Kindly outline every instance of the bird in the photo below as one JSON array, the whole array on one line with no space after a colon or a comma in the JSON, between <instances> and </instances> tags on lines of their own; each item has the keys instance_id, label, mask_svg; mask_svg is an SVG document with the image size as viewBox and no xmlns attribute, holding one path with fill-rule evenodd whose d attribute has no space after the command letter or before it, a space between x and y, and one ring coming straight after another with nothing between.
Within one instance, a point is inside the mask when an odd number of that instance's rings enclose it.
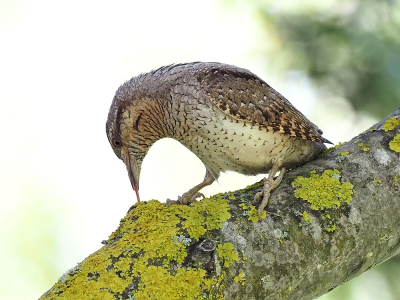
<instances>
[{"instance_id":1,"label":"bird","mask_svg":"<svg viewBox=\"0 0 400 300\"><path fill-rule=\"evenodd\" d=\"M269 174L268 178L264 178L263 189L255 195L253 205L262 197L258 210L259 220L268 202L271 191L279 185L287 170L296 167L312 160L326 148L325 143L332 143L322 136L323 132L291 104L288 100L255 74L246 69L227 64L212 62L193 62L165 66L147 73L143 73L125 82L117 89L110 108L106 125L107 136L115 155L125 163L132 187L139 202L139 183L142 163L150 147L157 141L163 138L174 138L196 155L204 163L206 170L204 180L175 200L167 199L167 204L189 204L204 196L200 190L217 180L221 172L232 171L247 175Z\"/></svg>"}]
</instances>

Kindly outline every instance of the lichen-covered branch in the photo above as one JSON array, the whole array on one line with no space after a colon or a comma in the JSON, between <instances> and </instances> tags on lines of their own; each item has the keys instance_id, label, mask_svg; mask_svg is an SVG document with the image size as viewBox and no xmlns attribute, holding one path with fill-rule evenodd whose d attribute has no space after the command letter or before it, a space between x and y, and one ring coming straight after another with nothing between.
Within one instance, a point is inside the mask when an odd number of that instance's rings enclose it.
<instances>
[{"instance_id":1,"label":"lichen-covered branch","mask_svg":"<svg viewBox=\"0 0 400 300\"><path fill-rule=\"evenodd\" d=\"M217 195L188 206L174 205L168 207L157 201L150 201L133 206L104 246L77 266L63 275L59 280L41 299L157 299L314 299L389 258L400 251L400 108L387 119L369 129L352 140L339 146L309 163L287 173L281 184L272 194L263 220L259 222L256 208L252 204L254 196L262 187L261 182L243 190Z\"/></svg>"}]
</instances>

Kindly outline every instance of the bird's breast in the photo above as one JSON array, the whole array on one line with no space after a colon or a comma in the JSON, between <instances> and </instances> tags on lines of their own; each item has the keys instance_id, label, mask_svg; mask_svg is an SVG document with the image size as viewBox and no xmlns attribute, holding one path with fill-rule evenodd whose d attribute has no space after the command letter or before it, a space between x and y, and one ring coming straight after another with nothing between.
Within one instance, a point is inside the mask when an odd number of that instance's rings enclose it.
<instances>
[{"instance_id":1,"label":"bird's breast","mask_svg":"<svg viewBox=\"0 0 400 300\"><path fill-rule=\"evenodd\" d=\"M269 131L264 127L253 125L250 123L236 120L228 116L221 112L218 112L211 116L196 116L193 120L190 131L180 142L197 155L211 172L218 176L219 172L231 170L244 174L253 175L262 173L266 173L272 168L272 160L278 160L282 162L282 166L291 167L301 164L313 159L317 155L326 147L323 144L292 137L278 132Z\"/></svg>"}]
</instances>

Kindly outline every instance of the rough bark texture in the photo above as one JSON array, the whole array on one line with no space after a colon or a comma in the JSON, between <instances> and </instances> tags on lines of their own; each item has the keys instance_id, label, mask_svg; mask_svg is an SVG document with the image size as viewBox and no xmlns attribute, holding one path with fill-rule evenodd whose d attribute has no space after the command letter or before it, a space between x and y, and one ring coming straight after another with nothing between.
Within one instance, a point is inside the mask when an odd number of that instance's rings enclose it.
<instances>
[{"instance_id":1,"label":"rough bark texture","mask_svg":"<svg viewBox=\"0 0 400 300\"><path fill-rule=\"evenodd\" d=\"M111 237L105 246L68 272L40 299L205 299L314 299L391 257L400 251L400 167L399 153L389 148L389 143L400 135L400 125L386 132L380 128L387 119L372 127L350 141L309 163L288 172L279 187L272 193L267 215L260 223L249 220L254 214L255 208L250 206L255 193L261 189L262 185L218 196L214 203L228 202L227 214L223 206L212 208L220 211L211 222L208 218L214 213L206 210L199 215L204 217L204 232L195 228L198 217L185 217L186 209L165 208L164 204L153 202L134 206ZM294 196L297 189L291 185L301 176L307 178L313 175L321 175L327 170L336 170L327 177L339 179L340 184L347 182L354 193L337 207L314 210L309 202ZM152 231L167 230L169 223L165 216L177 218L174 230L163 245L141 246L152 240ZM153 211L155 221L147 218L148 227L143 235L143 226L132 229L146 212L142 207L158 205L161 216ZM169 240L177 247L175 254L168 250ZM389 117L400 117L400 108ZM152 256L147 256L146 251L158 252ZM144 278L151 273L152 281ZM136 263L143 258L142 264Z\"/></svg>"}]
</instances>

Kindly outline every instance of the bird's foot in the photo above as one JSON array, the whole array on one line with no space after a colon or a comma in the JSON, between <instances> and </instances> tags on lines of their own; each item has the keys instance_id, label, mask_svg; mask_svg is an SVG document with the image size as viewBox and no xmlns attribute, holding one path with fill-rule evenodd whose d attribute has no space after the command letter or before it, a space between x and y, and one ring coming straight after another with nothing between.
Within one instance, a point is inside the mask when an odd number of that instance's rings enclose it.
<instances>
[{"instance_id":1,"label":"bird's foot","mask_svg":"<svg viewBox=\"0 0 400 300\"><path fill-rule=\"evenodd\" d=\"M254 198L253 205L255 205L258 199L262 197L262 201L258 208L259 223L262 219L262 213L267 205L269 200L271 191L275 189L281 182L286 171L283 167L279 175L276 179L264 178L264 185L262 190L256 194Z\"/></svg>"},{"instance_id":2,"label":"bird's foot","mask_svg":"<svg viewBox=\"0 0 400 300\"><path fill-rule=\"evenodd\" d=\"M177 200L173 200L167 199L166 201L166 205L169 206L172 204L189 205L189 204L197 201L196 199L200 197L205 198L204 194L198 192L193 195L187 194L189 193L185 193L181 196L180 197L179 195Z\"/></svg>"}]
</instances>

